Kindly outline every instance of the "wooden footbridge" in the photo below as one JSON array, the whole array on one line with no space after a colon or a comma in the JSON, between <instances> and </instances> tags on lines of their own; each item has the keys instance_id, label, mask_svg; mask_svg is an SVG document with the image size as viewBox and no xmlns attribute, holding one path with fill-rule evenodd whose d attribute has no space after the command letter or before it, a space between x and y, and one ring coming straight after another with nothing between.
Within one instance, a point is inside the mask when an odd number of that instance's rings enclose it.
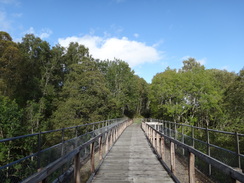
<instances>
[{"instance_id":1,"label":"wooden footbridge","mask_svg":"<svg viewBox=\"0 0 244 183\"><path fill-rule=\"evenodd\" d=\"M244 175L241 168L244 156L238 152L220 149L229 153L229 158L234 157L235 166L232 166L225 162L210 156L210 147L214 147L207 139L206 143L201 141L207 148L207 152L201 152L198 147L201 140L194 139L194 135L189 137L183 133L183 126L177 127L175 123L153 120L147 122L141 119L136 122L126 119L117 119L115 120L109 120L46 132L0 140L0 143L5 143L18 139L35 137L38 151L15 161L7 165L0 167L0 182L46 183L47 182L59 183L74 182L79 183L83 182L104 183L156 183L187 182L192 183L199 182L236 182L234 183L244 182ZM48 148L44 148L44 139L48 139L49 133L53 137L53 133L57 133L60 137L61 142ZM21 167L17 172L20 176L16 180L15 173L16 167ZM244 134L234 134L237 140ZM208 135L210 129L204 129ZM191 143L187 142L187 139L191 141ZM237 151L239 145L237 143Z\"/></svg>"},{"instance_id":2,"label":"wooden footbridge","mask_svg":"<svg viewBox=\"0 0 244 183\"><path fill-rule=\"evenodd\" d=\"M156 157L153 153L143 132L138 124L132 124L126 129L119 139L115 144L106 158L100 169L92 182L95 183L149 183L160 183L158 182L170 183L174 182L160 163Z\"/></svg>"}]
</instances>

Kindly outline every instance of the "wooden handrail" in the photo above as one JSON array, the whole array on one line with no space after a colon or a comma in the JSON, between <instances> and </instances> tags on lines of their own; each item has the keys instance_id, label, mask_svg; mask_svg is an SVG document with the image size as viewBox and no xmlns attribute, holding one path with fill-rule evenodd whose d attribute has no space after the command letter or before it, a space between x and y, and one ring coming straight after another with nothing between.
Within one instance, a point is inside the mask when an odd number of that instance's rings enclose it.
<instances>
[{"instance_id":1,"label":"wooden handrail","mask_svg":"<svg viewBox=\"0 0 244 183\"><path fill-rule=\"evenodd\" d=\"M38 172L29 177L23 181L21 182L23 183L44 182L45 182L46 178L64 164L68 162L73 158L74 158L74 179L76 183L80 183L80 168L81 164L80 159L80 154L81 150L87 147L91 146L90 160L91 166L91 173L95 173L94 155L95 157L95 149L94 145L96 141L102 142L102 137L107 134L106 147L106 153L108 153L108 148L112 146L125 129L126 127L132 123L132 120L127 120L118 124L117 124L111 128L104 132L100 134L79 146L78 147L67 154L58 159L42 169ZM99 153L102 158L103 156L102 152L103 153L101 148L104 146L100 145L99 146ZM114 135L116 131L119 131L118 135ZM109 138L110 140L107 139Z\"/></svg>"},{"instance_id":2,"label":"wooden handrail","mask_svg":"<svg viewBox=\"0 0 244 183\"><path fill-rule=\"evenodd\" d=\"M161 157L164 161L164 154L165 150L164 143L162 143L165 139L169 140L171 144L171 157L172 155L171 162L171 173L175 174L174 163L174 149L172 144L179 146L185 150L189 152L189 169L188 167L189 175L189 181L190 183L195 182L195 156L228 175L235 181L243 181L244 179L244 174L241 172L217 160L212 157L201 152L191 146L190 146L179 141L162 133L155 128L145 123L142 123L142 128L150 141L151 144L158 155L161 155ZM155 145L155 141L157 141L158 140L154 138L161 138L161 148L157 148ZM151 138L151 137L153 133L153 138ZM154 134L158 134L159 135L154 135Z\"/></svg>"}]
</instances>

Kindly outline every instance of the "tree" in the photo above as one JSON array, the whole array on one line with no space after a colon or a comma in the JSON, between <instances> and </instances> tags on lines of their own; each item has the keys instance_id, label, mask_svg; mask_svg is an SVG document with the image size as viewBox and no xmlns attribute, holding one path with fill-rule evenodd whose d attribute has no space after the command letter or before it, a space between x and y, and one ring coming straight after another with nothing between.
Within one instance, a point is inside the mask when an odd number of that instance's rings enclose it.
<instances>
[{"instance_id":1,"label":"tree","mask_svg":"<svg viewBox=\"0 0 244 183\"><path fill-rule=\"evenodd\" d=\"M244 115L244 97L243 99L244 93L244 69L242 69L236 77L235 79L226 90L224 94L225 94L224 101L225 106L227 111L229 115L229 119L226 125L226 126L229 130L230 126L232 128L231 130L239 131L239 132L243 133L244 131L243 125Z\"/></svg>"},{"instance_id":2,"label":"tree","mask_svg":"<svg viewBox=\"0 0 244 183\"><path fill-rule=\"evenodd\" d=\"M22 117L23 113L21 109L20 110L16 102L11 100L7 97L3 96L0 96L0 137L1 139L13 137L21 135L23 135L24 131L25 131L23 126L22 123ZM11 141L7 143L0 143L0 150L1 148L0 155L0 161L1 165L3 165L11 162L14 160L16 160L16 156L20 155L16 151L20 146L20 144Z\"/></svg>"},{"instance_id":3,"label":"tree","mask_svg":"<svg viewBox=\"0 0 244 183\"><path fill-rule=\"evenodd\" d=\"M216 84L216 79L211 76L207 70L192 58L188 60L183 61L184 66L178 72L175 70L167 69L162 73L156 75L153 79L151 86L151 92L150 96L151 102L151 106L153 114L161 118L168 119L175 121L185 121L191 125L204 126L214 126L218 118L217 117L221 115L222 111L220 104L222 97L220 88Z\"/></svg>"},{"instance_id":4,"label":"tree","mask_svg":"<svg viewBox=\"0 0 244 183\"><path fill-rule=\"evenodd\" d=\"M57 110L54 112L52 121L56 128L71 126L80 124L83 122L89 122L99 120L103 120L106 116L106 112L108 112L107 105L107 96L109 95L109 91L104 84L106 84L105 79L99 70L96 62L89 56L88 51L84 46L73 43L71 43L68 49L67 55L65 55L67 65L65 67L65 71L66 73L63 85L62 91L59 98L58 97L59 102L57 102Z\"/></svg>"},{"instance_id":5,"label":"tree","mask_svg":"<svg viewBox=\"0 0 244 183\"><path fill-rule=\"evenodd\" d=\"M13 99L14 99L18 91L18 87L17 86L20 81L21 83L21 78L20 74L22 62L22 59L21 54L18 47L16 43L13 42L11 37L8 33L0 31L0 94L7 96Z\"/></svg>"},{"instance_id":6,"label":"tree","mask_svg":"<svg viewBox=\"0 0 244 183\"><path fill-rule=\"evenodd\" d=\"M104 61L99 63L100 70L101 70L105 77L107 82L107 86L112 94L109 96L109 100L111 105L110 117L112 118L119 117L126 115L130 117L134 116L136 112L136 91L134 90L135 85L136 85L134 73L131 69L127 63L121 60L116 59L113 61Z\"/></svg>"}]
</instances>

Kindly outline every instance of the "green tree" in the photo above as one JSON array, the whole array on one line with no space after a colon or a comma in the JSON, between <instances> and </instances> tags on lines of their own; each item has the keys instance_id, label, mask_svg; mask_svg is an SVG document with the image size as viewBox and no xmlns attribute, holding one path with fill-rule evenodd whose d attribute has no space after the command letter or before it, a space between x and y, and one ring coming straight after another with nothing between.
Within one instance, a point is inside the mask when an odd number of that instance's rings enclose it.
<instances>
[{"instance_id":1,"label":"green tree","mask_svg":"<svg viewBox=\"0 0 244 183\"><path fill-rule=\"evenodd\" d=\"M67 55L65 55L67 65L64 68L66 73L63 85L62 91L58 100L57 105L57 109L53 115L53 125L57 128L65 127L75 125L81 124L83 122L87 123L92 121L101 120L105 118L108 111L107 106L108 105L107 98L109 91L105 86L106 82L104 77L98 69L97 62L92 59L89 55L88 50L83 46L76 43L71 43L68 49Z\"/></svg>"},{"instance_id":2,"label":"green tree","mask_svg":"<svg viewBox=\"0 0 244 183\"><path fill-rule=\"evenodd\" d=\"M136 96L134 88L136 84L135 79L134 71L132 71L128 64L125 62L121 60L116 59L113 61L104 61L99 63L100 70L101 70L105 77L107 82L107 86L112 94L109 97L111 107L110 116L111 118L120 117L126 115L130 117L134 116L136 112Z\"/></svg>"},{"instance_id":3,"label":"green tree","mask_svg":"<svg viewBox=\"0 0 244 183\"><path fill-rule=\"evenodd\" d=\"M243 133L244 131L243 125L244 117L244 97L243 99L244 93L244 69L242 69L236 77L235 79L226 90L224 94L225 94L224 100L225 108L229 115L229 119L225 125L228 130L237 131L240 133Z\"/></svg>"},{"instance_id":4,"label":"green tree","mask_svg":"<svg viewBox=\"0 0 244 183\"><path fill-rule=\"evenodd\" d=\"M0 96L0 138L3 139L18 136L23 134L25 130L23 126L22 125L22 115L23 115L22 111L18 106L16 102L11 100L7 97L3 96ZM9 163L14 160L17 160L16 155L20 155L16 152L18 152L18 148L20 148L22 144L17 144L11 141L10 142L4 143L0 143L0 150L1 148L0 155L0 164L3 165Z\"/></svg>"},{"instance_id":5,"label":"green tree","mask_svg":"<svg viewBox=\"0 0 244 183\"><path fill-rule=\"evenodd\" d=\"M18 47L16 43L13 42L11 37L8 33L0 31L0 94L10 97L12 99L14 99L18 91L18 87L17 86L20 81L21 83L20 69L21 71L22 59L21 54Z\"/></svg>"}]
</instances>

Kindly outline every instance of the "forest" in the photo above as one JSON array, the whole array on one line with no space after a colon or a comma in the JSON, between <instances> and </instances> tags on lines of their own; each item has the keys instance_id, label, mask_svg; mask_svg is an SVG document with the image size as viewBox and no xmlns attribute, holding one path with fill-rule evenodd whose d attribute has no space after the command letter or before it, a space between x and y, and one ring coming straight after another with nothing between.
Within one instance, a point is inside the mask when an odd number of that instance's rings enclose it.
<instances>
[{"instance_id":1,"label":"forest","mask_svg":"<svg viewBox=\"0 0 244 183\"><path fill-rule=\"evenodd\" d=\"M161 119L203 127L235 132L244 133L244 68L240 68L239 73L229 72L225 70L207 69L193 58L185 59L181 69L173 69L169 68L155 75L151 83L147 83L144 79L137 76L125 61L119 59L109 60L100 60L92 57L88 48L73 42L66 48L59 45L52 46L47 42L32 34L27 34L23 37L21 42L15 43L9 34L1 31L0 36L0 139L54 129L102 120L126 116L130 118L140 117Z\"/></svg>"}]
</instances>

